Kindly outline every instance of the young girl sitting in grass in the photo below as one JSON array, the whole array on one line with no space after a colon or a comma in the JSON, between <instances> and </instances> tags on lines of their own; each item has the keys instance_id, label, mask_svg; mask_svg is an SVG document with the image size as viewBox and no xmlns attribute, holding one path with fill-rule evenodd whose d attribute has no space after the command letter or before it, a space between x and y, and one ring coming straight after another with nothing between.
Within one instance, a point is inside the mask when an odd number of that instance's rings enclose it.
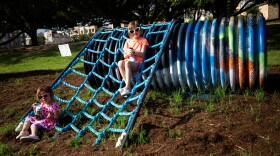
<instances>
[{"instance_id":1,"label":"young girl sitting in grass","mask_svg":"<svg viewBox=\"0 0 280 156\"><path fill-rule=\"evenodd\" d=\"M27 116L24 123L21 131L17 137L15 139L19 139L24 142L33 141L38 141L39 137L37 136L38 130L52 130L54 127L58 122L58 120L60 109L59 105L54 101L54 97L53 91L52 91L50 86L45 86L47 87L38 87L36 96L38 101L40 102L39 107L34 103L32 106L36 115L37 116ZM31 132L30 136L29 134L29 127L31 131ZM40 109L35 109L38 108Z\"/></svg>"},{"instance_id":2,"label":"young girl sitting in grass","mask_svg":"<svg viewBox=\"0 0 280 156\"><path fill-rule=\"evenodd\" d=\"M121 94L122 96L130 94L131 90L131 87L130 80L132 77L132 73L137 72L138 72L143 61L144 56L147 48L149 46L148 42L145 38L141 37L142 32L141 31L139 23L137 21L133 21L129 23L128 28L128 34L130 38L126 41L124 46L123 48L124 54L124 58L126 59L118 61L118 65L121 75L125 82L125 87L118 90Z\"/></svg>"}]
</instances>

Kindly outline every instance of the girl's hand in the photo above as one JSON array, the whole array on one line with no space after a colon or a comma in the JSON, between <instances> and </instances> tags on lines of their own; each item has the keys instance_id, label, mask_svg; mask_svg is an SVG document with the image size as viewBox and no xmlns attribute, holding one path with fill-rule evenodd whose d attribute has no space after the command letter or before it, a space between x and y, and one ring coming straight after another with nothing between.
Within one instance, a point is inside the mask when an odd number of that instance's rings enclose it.
<instances>
[{"instance_id":1,"label":"girl's hand","mask_svg":"<svg viewBox=\"0 0 280 156\"><path fill-rule=\"evenodd\" d=\"M127 55L131 56L133 51L133 49L126 49L124 52L125 55Z\"/></svg>"},{"instance_id":2,"label":"girl's hand","mask_svg":"<svg viewBox=\"0 0 280 156\"><path fill-rule=\"evenodd\" d=\"M131 48L130 55L135 55L135 51L136 50L132 49Z\"/></svg>"},{"instance_id":3,"label":"girl's hand","mask_svg":"<svg viewBox=\"0 0 280 156\"><path fill-rule=\"evenodd\" d=\"M124 58L128 58L132 56L132 50L134 49L125 49L124 52Z\"/></svg>"},{"instance_id":4,"label":"girl's hand","mask_svg":"<svg viewBox=\"0 0 280 156\"><path fill-rule=\"evenodd\" d=\"M31 105L34 109L37 105L37 103L34 103Z\"/></svg>"},{"instance_id":5,"label":"girl's hand","mask_svg":"<svg viewBox=\"0 0 280 156\"><path fill-rule=\"evenodd\" d=\"M33 103L32 105L31 103L31 107L32 107L34 112L36 112L36 109L37 103Z\"/></svg>"},{"instance_id":6,"label":"girl's hand","mask_svg":"<svg viewBox=\"0 0 280 156\"><path fill-rule=\"evenodd\" d=\"M53 113L55 114L51 113L48 113L47 118L47 119L56 120L58 119L58 114L59 116L58 112Z\"/></svg>"},{"instance_id":7,"label":"girl's hand","mask_svg":"<svg viewBox=\"0 0 280 156\"><path fill-rule=\"evenodd\" d=\"M51 113L48 113L47 117L48 119L52 119L53 118Z\"/></svg>"}]
</instances>

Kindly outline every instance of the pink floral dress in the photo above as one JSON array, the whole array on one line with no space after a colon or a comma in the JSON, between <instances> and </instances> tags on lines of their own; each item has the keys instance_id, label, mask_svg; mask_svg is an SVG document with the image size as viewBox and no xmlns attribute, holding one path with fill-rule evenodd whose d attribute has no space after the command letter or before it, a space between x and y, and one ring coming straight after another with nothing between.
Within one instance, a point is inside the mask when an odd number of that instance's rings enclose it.
<instances>
[{"instance_id":1,"label":"pink floral dress","mask_svg":"<svg viewBox=\"0 0 280 156\"><path fill-rule=\"evenodd\" d=\"M54 120L48 119L47 118L47 117L49 113L54 114L55 112L59 112L60 110L60 108L58 104L54 102L50 105L48 105L44 103L41 103L41 105L42 119L38 120L35 117L31 116L27 116L25 120L25 122L29 122L28 121L32 123L33 124L39 124L47 130L49 130L53 129L56 124L58 124L58 122Z\"/></svg>"}]
</instances>

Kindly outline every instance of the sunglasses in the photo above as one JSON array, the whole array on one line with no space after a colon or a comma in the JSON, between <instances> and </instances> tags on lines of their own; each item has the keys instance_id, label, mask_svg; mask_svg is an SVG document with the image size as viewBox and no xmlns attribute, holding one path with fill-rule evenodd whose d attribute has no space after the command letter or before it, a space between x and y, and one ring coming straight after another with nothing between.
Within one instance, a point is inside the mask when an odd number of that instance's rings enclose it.
<instances>
[{"instance_id":1,"label":"sunglasses","mask_svg":"<svg viewBox=\"0 0 280 156\"><path fill-rule=\"evenodd\" d=\"M40 99L44 98L42 97L47 98L49 94L49 93L48 94L44 94L37 97Z\"/></svg>"},{"instance_id":2,"label":"sunglasses","mask_svg":"<svg viewBox=\"0 0 280 156\"><path fill-rule=\"evenodd\" d=\"M133 29L129 30L129 34L130 32L131 34L135 32L139 32L140 30L140 28L138 27L135 29Z\"/></svg>"}]
</instances>

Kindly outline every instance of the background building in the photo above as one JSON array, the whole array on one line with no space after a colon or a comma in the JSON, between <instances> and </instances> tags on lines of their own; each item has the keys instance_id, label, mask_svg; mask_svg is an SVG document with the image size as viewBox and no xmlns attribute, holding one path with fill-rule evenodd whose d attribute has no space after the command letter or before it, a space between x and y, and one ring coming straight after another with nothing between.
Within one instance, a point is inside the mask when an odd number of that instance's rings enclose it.
<instances>
[{"instance_id":1,"label":"background building","mask_svg":"<svg viewBox=\"0 0 280 156\"><path fill-rule=\"evenodd\" d=\"M68 33L67 33L63 31L58 31L54 32L50 30L44 33L45 40L45 44L58 44L69 43L71 40L71 38Z\"/></svg>"},{"instance_id":2,"label":"background building","mask_svg":"<svg viewBox=\"0 0 280 156\"><path fill-rule=\"evenodd\" d=\"M260 12L262 12L264 17L265 17L266 21L267 20L279 19L279 6L278 4L274 5L270 5L266 4L267 5L263 5L259 7Z\"/></svg>"},{"instance_id":3,"label":"background building","mask_svg":"<svg viewBox=\"0 0 280 156\"><path fill-rule=\"evenodd\" d=\"M98 26L92 25L89 26L87 25L83 26L77 26L71 29L70 30L70 37L74 35L82 35L87 34L87 35L91 34L95 34L98 28L96 27Z\"/></svg>"},{"instance_id":4,"label":"background building","mask_svg":"<svg viewBox=\"0 0 280 156\"><path fill-rule=\"evenodd\" d=\"M1 46L0 47L1 48L9 48L7 49L12 48L16 48L23 47L29 44L28 43L27 41L26 43L26 36L29 36L24 33L22 34L14 40L13 41L8 43L8 44ZM4 42L9 40L16 36L19 32L20 33L19 29L18 31L14 31L13 33L8 33L2 38L0 42Z\"/></svg>"}]
</instances>

